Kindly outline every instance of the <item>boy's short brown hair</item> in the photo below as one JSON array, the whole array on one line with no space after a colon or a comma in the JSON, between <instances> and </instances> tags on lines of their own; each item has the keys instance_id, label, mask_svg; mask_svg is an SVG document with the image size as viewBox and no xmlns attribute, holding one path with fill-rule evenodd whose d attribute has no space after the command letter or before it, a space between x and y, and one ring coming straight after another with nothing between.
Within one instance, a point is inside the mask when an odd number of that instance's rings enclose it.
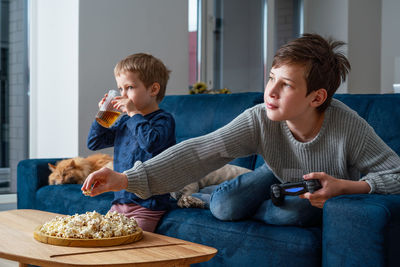
<instances>
[{"instance_id":1,"label":"boy's short brown hair","mask_svg":"<svg viewBox=\"0 0 400 267\"><path fill-rule=\"evenodd\" d=\"M322 105L317 108L321 113L328 107L334 94L342 82L346 80L346 77L351 68L348 59L339 51L335 51L346 43L339 41L334 41L331 39L325 39L319 35L315 34L303 34L301 37L291 41L279 49L275 55L273 60L272 67L278 67L284 64L297 64L305 66L305 78L307 85L307 95L312 92L322 88L326 89L327 93L327 99Z\"/></svg>"},{"instance_id":2,"label":"boy's short brown hair","mask_svg":"<svg viewBox=\"0 0 400 267\"><path fill-rule=\"evenodd\" d=\"M143 53L138 53L129 56L117 63L114 69L114 75L118 77L121 73L128 72L134 72L138 73L140 81L141 80L147 88L149 87L154 83L159 83L160 87L160 90L157 96L157 102L161 102L165 95L167 83L169 79L169 75L171 71L164 65L162 61L155 57L149 54Z\"/></svg>"}]
</instances>

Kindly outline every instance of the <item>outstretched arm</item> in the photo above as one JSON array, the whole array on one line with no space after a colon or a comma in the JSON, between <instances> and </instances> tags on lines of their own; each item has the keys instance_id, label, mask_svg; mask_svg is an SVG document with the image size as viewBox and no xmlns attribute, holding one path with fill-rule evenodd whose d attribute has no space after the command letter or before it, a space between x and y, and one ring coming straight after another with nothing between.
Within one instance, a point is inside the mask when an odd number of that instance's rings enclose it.
<instances>
[{"instance_id":1,"label":"outstretched arm","mask_svg":"<svg viewBox=\"0 0 400 267\"><path fill-rule=\"evenodd\" d=\"M145 162L137 161L133 168L125 171L123 175L112 173L108 173L121 181L123 177L128 179L126 190L135 194L144 199L154 195L162 194L175 191L180 189L186 185L198 180L210 172L219 168L235 158L257 153L259 136L260 131L254 122L252 112L247 111L243 113L227 125L207 135L187 140L180 143L164 151L155 157ZM117 185L109 178L105 178L106 173L96 173L90 175L81 190L87 190L94 184L93 193L109 191L117 191L121 189L121 186ZM95 191L96 182L100 182L101 188Z\"/></svg>"}]
</instances>

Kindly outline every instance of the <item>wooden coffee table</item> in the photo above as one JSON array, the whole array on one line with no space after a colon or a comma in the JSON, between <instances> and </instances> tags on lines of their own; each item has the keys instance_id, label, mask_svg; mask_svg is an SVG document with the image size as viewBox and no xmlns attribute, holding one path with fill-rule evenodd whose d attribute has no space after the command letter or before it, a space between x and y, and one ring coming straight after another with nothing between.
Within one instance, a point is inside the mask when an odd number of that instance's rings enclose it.
<instances>
[{"instance_id":1,"label":"wooden coffee table","mask_svg":"<svg viewBox=\"0 0 400 267\"><path fill-rule=\"evenodd\" d=\"M36 227L42 224L60 214L52 213L36 210L13 210L0 212L0 257L6 259L19 262L21 267L30 264L42 266L188 266L192 264L210 260L218 251L214 248L182 240L148 232L144 232L142 240L130 244L110 247L73 247L57 246L41 243L37 241L33 238L33 232Z\"/></svg>"}]
</instances>

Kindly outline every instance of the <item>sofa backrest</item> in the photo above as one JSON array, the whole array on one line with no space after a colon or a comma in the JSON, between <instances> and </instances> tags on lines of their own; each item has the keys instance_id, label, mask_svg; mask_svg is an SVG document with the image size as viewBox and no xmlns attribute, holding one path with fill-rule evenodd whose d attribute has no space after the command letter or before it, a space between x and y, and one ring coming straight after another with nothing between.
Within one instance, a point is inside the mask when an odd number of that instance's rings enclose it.
<instances>
[{"instance_id":1,"label":"sofa backrest","mask_svg":"<svg viewBox=\"0 0 400 267\"><path fill-rule=\"evenodd\" d=\"M204 135L213 131L225 125L231 121L246 109L263 102L263 93L259 92L251 92L247 93L221 94L176 95L166 95L159 107L169 112L174 116L176 123L176 137L178 142L191 138ZM256 156L234 160L233 164L239 165L243 167L250 168L254 167Z\"/></svg>"},{"instance_id":2,"label":"sofa backrest","mask_svg":"<svg viewBox=\"0 0 400 267\"><path fill-rule=\"evenodd\" d=\"M389 146L400 156L400 94L336 94L335 98L341 101L357 112L362 117L373 127L375 131L383 140Z\"/></svg>"},{"instance_id":3,"label":"sofa backrest","mask_svg":"<svg viewBox=\"0 0 400 267\"><path fill-rule=\"evenodd\" d=\"M174 115L176 122L176 131L177 143L190 138L200 136L213 131L228 123L246 109L255 105L263 102L263 92L249 92L251 93L221 94L210 95L206 94L194 95L167 95L159 106ZM362 117L374 128L376 132L396 153L400 155L400 94L336 94L334 97L343 102L358 113ZM253 168L257 167L263 163L263 159L259 156L257 157L253 156L235 160L233 163L247 168Z\"/></svg>"}]
</instances>

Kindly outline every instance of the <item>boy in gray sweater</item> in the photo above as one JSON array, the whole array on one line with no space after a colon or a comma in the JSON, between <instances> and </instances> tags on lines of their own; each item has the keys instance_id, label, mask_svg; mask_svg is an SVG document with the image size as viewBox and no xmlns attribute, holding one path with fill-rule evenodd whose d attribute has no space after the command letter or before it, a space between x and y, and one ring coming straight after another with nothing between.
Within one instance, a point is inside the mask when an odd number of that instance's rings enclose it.
<instances>
[{"instance_id":1,"label":"boy in gray sweater","mask_svg":"<svg viewBox=\"0 0 400 267\"><path fill-rule=\"evenodd\" d=\"M108 169L102 169L89 175L83 185L82 190L92 189L91 197L107 191L118 191L124 189L143 198L178 190L184 186L200 179L210 172L238 157L254 154L262 155L266 164L252 172L244 174L223 184L213 193L210 206L214 216L222 220L236 220L252 217L271 224L286 225L307 225L320 218L321 209L327 199L344 194L361 194L368 193L391 194L400 193L400 157L380 139L368 123L347 106L332 97L350 70L350 64L344 55L336 50L344 43L336 41L327 40L316 34L305 34L280 48L275 55L264 95L264 102L245 111L227 125L207 135L184 141L166 150L157 156L145 162L136 162L134 167L121 173L114 172ZM277 182L296 182L301 180L318 179L322 185L321 189L313 193L306 193L298 197L288 197L283 206L277 207L271 204L269 189L270 185Z\"/></svg>"}]
</instances>

